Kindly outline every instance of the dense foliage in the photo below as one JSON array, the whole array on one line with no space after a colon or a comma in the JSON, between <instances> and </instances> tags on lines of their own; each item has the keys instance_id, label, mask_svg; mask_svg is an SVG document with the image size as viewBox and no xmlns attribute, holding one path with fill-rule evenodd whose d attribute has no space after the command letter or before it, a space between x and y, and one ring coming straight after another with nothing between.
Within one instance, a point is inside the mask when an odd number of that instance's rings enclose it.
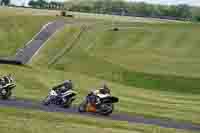
<instances>
[{"instance_id":1,"label":"dense foliage","mask_svg":"<svg viewBox=\"0 0 200 133\"><path fill-rule=\"evenodd\" d=\"M83 0L85 1L73 2L68 2L67 1L66 6L68 6L68 9L72 11L76 11L92 13L112 14L119 15L133 16L148 17L164 18L171 19L186 20L190 20L194 19L199 20L200 16L198 10L194 15L193 11L194 7L191 7L187 5L181 4L183 5L169 5L171 6L163 5L157 5L149 4L142 2L128 2L120 0L93 0L95 1L89 0Z\"/></svg>"},{"instance_id":2,"label":"dense foliage","mask_svg":"<svg viewBox=\"0 0 200 133\"><path fill-rule=\"evenodd\" d=\"M10 4L10 0L0 0L0 5L9 5Z\"/></svg>"},{"instance_id":3,"label":"dense foliage","mask_svg":"<svg viewBox=\"0 0 200 133\"><path fill-rule=\"evenodd\" d=\"M30 6L34 8L41 8L56 9L63 9L64 8L64 4L60 2L56 2L54 1L48 2L44 0L32 0L28 3L29 5Z\"/></svg>"}]
</instances>

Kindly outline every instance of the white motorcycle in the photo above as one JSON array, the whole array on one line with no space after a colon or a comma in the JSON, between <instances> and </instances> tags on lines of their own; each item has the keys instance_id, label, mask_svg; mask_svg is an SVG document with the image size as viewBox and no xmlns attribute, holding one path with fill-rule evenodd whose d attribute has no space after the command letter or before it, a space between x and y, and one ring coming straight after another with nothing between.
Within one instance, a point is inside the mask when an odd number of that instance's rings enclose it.
<instances>
[{"instance_id":1,"label":"white motorcycle","mask_svg":"<svg viewBox=\"0 0 200 133\"><path fill-rule=\"evenodd\" d=\"M64 93L61 94L63 95L58 95L58 94L55 90L51 89L48 96L47 96L43 102L43 104L47 106L47 105L52 104L58 105L65 108L69 108L72 104L72 103L76 98L74 97L78 94L74 91L73 90L69 90Z\"/></svg>"},{"instance_id":2,"label":"white motorcycle","mask_svg":"<svg viewBox=\"0 0 200 133\"><path fill-rule=\"evenodd\" d=\"M4 85L0 83L0 98L4 100L6 100L10 98L12 94L12 90L16 87L16 83L15 85L14 80L12 77L9 77L10 79L9 83L4 84Z\"/></svg>"}]
</instances>

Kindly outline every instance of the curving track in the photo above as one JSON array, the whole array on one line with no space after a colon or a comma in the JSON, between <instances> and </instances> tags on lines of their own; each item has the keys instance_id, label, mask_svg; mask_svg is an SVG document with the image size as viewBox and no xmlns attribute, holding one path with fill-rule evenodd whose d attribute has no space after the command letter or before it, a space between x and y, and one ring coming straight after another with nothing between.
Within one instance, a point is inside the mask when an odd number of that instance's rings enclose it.
<instances>
[{"instance_id":1,"label":"curving track","mask_svg":"<svg viewBox=\"0 0 200 133\"><path fill-rule=\"evenodd\" d=\"M145 118L142 116L131 116L131 115L115 113L108 117L102 116L86 113L82 113L81 115L85 115L91 117L96 117L106 119L121 121L126 121L130 123L138 123L147 124L156 125L167 128L183 129L186 130L200 131L200 125L198 125L190 123L183 122L179 122L172 120L165 120L149 118ZM77 107L73 107L69 109L60 108L56 106L52 105L47 107L48 106L44 106L40 103L33 102L29 100L18 100L15 99L11 100L6 100L4 101L0 100L0 106L9 107L13 107L27 109L32 109L41 110L47 112L56 112L69 113L76 114L80 115L80 114L77 110Z\"/></svg>"},{"instance_id":2,"label":"curving track","mask_svg":"<svg viewBox=\"0 0 200 133\"><path fill-rule=\"evenodd\" d=\"M15 56L15 60L19 62L21 62L21 64L25 64L29 62L33 57L40 49L45 43L55 32L61 28L67 23L66 21L61 19L62 20L57 20L53 22L47 24L43 26L39 33L36 34L25 46L25 47L19 50L18 51Z\"/></svg>"}]
</instances>

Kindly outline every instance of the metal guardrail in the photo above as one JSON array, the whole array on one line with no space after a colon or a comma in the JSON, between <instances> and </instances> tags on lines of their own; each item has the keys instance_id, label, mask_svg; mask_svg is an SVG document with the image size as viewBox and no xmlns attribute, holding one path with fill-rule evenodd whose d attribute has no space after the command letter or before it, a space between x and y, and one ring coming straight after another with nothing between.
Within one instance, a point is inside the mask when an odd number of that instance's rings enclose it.
<instances>
[{"instance_id":1,"label":"metal guardrail","mask_svg":"<svg viewBox=\"0 0 200 133\"><path fill-rule=\"evenodd\" d=\"M24 64L20 61L9 59L0 59L0 64L4 64L17 65L21 65Z\"/></svg>"}]
</instances>

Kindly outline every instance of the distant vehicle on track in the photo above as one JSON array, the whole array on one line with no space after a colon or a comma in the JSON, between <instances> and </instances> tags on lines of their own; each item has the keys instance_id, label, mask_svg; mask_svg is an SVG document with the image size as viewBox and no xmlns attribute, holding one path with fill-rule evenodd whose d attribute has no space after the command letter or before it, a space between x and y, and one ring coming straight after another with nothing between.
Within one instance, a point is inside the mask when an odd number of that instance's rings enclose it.
<instances>
[{"instance_id":1,"label":"distant vehicle on track","mask_svg":"<svg viewBox=\"0 0 200 133\"><path fill-rule=\"evenodd\" d=\"M10 75L6 76L4 76L0 78L0 98L4 100L6 100L10 98L12 94L12 90L16 87L16 85L12 76Z\"/></svg>"}]
</instances>

